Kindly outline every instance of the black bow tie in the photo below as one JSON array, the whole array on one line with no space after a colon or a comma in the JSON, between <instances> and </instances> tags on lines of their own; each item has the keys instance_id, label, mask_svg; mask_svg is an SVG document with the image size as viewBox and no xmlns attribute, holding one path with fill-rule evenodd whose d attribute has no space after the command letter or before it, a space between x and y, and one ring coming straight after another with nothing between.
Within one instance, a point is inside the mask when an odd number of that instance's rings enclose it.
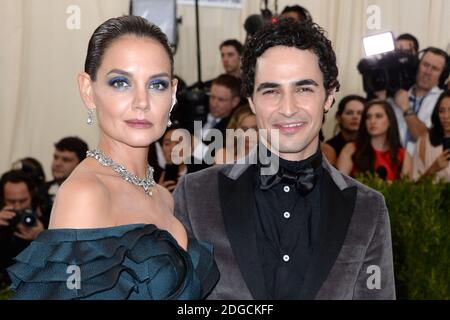
<instances>
[{"instance_id":1,"label":"black bow tie","mask_svg":"<svg viewBox=\"0 0 450 320\"><path fill-rule=\"evenodd\" d=\"M295 185L300 193L305 194L309 193L313 189L315 184L317 180L317 175L313 167L308 167L301 170L295 173L284 168L280 167L277 173L273 175L260 175L260 188L263 190L267 190L271 188L279 183L284 183L288 185Z\"/></svg>"}]
</instances>

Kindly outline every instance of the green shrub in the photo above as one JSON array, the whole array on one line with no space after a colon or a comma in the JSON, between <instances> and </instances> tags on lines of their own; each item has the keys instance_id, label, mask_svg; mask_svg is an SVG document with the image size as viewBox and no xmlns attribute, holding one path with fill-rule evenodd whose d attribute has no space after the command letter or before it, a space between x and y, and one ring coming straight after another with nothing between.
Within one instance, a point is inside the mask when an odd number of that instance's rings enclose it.
<instances>
[{"instance_id":1,"label":"green shrub","mask_svg":"<svg viewBox=\"0 0 450 320\"><path fill-rule=\"evenodd\" d=\"M390 217L393 246L394 266L397 294L397 299L450 299L450 198L450 184L443 183L433 184L430 178L419 183L415 183L406 179L388 183L369 174L358 177L361 182L381 192L385 197Z\"/></svg>"},{"instance_id":2,"label":"green shrub","mask_svg":"<svg viewBox=\"0 0 450 320\"><path fill-rule=\"evenodd\" d=\"M8 300L12 295L12 291L10 289L6 288L2 289L0 289L0 300Z\"/></svg>"}]
</instances>

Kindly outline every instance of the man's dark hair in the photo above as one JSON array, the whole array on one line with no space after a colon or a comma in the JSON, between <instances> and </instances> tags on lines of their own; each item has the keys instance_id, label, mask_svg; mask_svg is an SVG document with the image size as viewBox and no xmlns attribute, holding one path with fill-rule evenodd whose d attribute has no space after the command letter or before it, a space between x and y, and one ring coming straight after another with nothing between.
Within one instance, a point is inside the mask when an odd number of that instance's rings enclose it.
<instances>
[{"instance_id":1,"label":"man's dark hair","mask_svg":"<svg viewBox=\"0 0 450 320\"><path fill-rule=\"evenodd\" d=\"M137 16L128 15L123 17L112 18L104 22L95 30L90 39L85 64L85 71L90 77L92 81L96 80L97 71L101 64L105 51L114 41L123 36L128 35L133 35L139 37L146 37L154 40L161 44L170 59L171 67L171 72L173 75L173 65L174 63L173 54L169 44L167 36L163 33L159 27L153 24L144 18Z\"/></svg>"},{"instance_id":2,"label":"man's dark hair","mask_svg":"<svg viewBox=\"0 0 450 320\"><path fill-rule=\"evenodd\" d=\"M244 49L242 60L242 67L243 95L247 97L251 97L254 90L255 70L257 60L267 49L278 46L293 47L302 50L310 50L318 57L320 70L323 74L324 82L324 87L329 95L333 89L339 90L339 83L337 79L338 73L338 69L336 63L336 57L332 47L331 41L327 39L322 28L314 23L293 21L292 19L282 19L277 23L269 25L264 28L252 37L246 45Z\"/></svg>"},{"instance_id":3,"label":"man's dark hair","mask_svg":"<svg viewBox=\"0 0 450 320\"><path fill-rule=\"evenodd\" d=\"M243 51L243 45L238 40L234 39L229 39L224 41L223 41L220 46L219 49L222 49L222 47L227 46L233 46L238 53L240 57L241 56Z\"/></svg>"},{"instance_id":4,"label":"man's dark hair","mask_svg":"<svg viewBox=\"0 0 450 320\"><path fill-rule=\"evenodd\" d=\"M430 144L436 147L437 146L441 145L443 142L444 134L444 130L441 122L439 118L439 112L440 106L442 102L445 98L450 98L450 90L445 90L439 97L435 105L431 118L432 126L429 130L429 138Z\"/></svg>"},{"instance_id":5,"label":"man's dark hair","mask_svg":"<svg viewBox=\"0 0 450 320\"><path fill-rule=\"evenodd\" d=\"M32 207L34 208L36 205L36 190L37 186L36 186L35 182L30 175L25 172L21 170L11 170L6 172L1 176L0 181L0 205L2 208L5 204L4 193L6 183L10 182L11 183L18 183L22 182L26 184L32 200Z\"/></svg>"},{"instance_id":6,"label":"man's dark hair","mask_svg":"<svg viewBox=\"0 0 450 320\"><path fill-rule=\"evenodd\" d=\"M241 87L241 83L242 84L240 79L228 74L221 74L215 79L213 81L211 86L215 84L215 85L219 85L223 86L227 88L231 91L233 97L240 96Z\"/></svg>"},{"instance_id":7,"label":"man's dark hair","mask_svg":"<svg viewBox=\"0 0 450 320\"><path fill-rule=\"evenodd\" d=\"M65 137L59 141L54 145L57 150L62 151L70 151L76 153L77 157L78 158L80 162L86 158L86 153L88 150L88 146L86 142L85 142L81 139L77 137Z\"/></svg>"},{"instance_id":8,"label":"man's dark hair","mask_svg":"<svg viewBox=\"0 0 450 320\"><path fill-rule=\"evenodd\" d=\"M281 15L282 15L289 12L294 12L298 14L302 22L303 21L308 22L312 22L312 18L309 12L306 8L303 7L298 5L294 5L292 6L286 6L281 13Z\"/></svg>"},{"instance_id":9,"label":"man's dark hair","mask_svg":"<svg viewBox=\"0 0 450 320\"><path fill-rule=\"evenodd\" d=\"M413 42L413 46L416 52L418 53L419 51L419 43L416 37L411 34L407 33L405 33L400 35L396 38L396 42L398 40L402 40L409 41Z\"/></svg>"},{"instance_id":10,"label":"man's dark hair","mask_svg":"<svg viewBox=\"0 0 450 320\"><path fill-rule=\"evenodd\" d=\"M443 70L439 79L438 87L443 88L448 77L450 72L450 58L448 54L443 50L439 48L433 47L428 47L420 52L420 59L419 63L421 62L426 53L430 52L436 55L442 56L444 58L445 62Z\"/></svg>"}]
</instances>

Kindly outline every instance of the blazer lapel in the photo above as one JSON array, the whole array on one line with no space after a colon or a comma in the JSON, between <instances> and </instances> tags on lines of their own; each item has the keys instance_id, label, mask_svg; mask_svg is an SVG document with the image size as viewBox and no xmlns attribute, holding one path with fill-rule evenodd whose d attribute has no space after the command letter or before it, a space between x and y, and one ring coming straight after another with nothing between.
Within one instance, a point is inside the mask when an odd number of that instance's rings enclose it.
<instances>
[{"instance_id":1,"label":"blazer lapel","mask_svg":"<svg viewBox=\"0 0 450 320\"><path fill-rule=\"evenodd\" d=\"M318 230L316 237L317 240L314 249L312 259L307 271L304 285L301 296L304 299L314 299L317 293L326 279L331 269L335 262L343 244L353 212L356 199L356 187L350 187L341 190L336 184L327 168L324 167L321 194L321 206Z\"/></svg>"},{"instance_id":2,"label":"blazer lapel","mask_svg":"<svg viewBox=\"0 0 450 320\"><path fill-rule=\"evenodd\" d=\"M219 191L221 208L226 232L230 242L232 250L237 260L239 268L246 283L254 299L262 300L267 298L264 278L261 264L259 260L258 250L256 240L254 213L256 209L253 193L254 166L250 165L237 179L231 178L223 173L219 175Z\"/></svg>"}]
</instances>

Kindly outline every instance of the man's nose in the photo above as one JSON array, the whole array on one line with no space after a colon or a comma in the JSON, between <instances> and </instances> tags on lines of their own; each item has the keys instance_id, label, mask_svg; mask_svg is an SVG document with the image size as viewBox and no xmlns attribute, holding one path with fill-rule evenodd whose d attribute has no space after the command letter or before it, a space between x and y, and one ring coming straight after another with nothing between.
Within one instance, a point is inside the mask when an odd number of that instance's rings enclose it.
<instances>
[{"instance_id":1,"label":"man's nose","mask_svg":"<svg viewBox=\"0 0 450 320\"><path fill-rule=\"evenodd\" d=\"M296 105L296 103L295 98L294 98L292 93L284 93L280 102L281 106L280 104L279 113L280 113L287 117L290 117L296 113L298 109Z\"/></svg>"},{"instance_id":2,"label":"man's nose","mask_svg":"<svg viewBox=\"0 0 450 320\"><path fill-rule=\"evenodd\" d=\"M431 66L427 66L425 69L425 74L427 75L431 74L432 70L432 67Z\"/></svg>"}]
</instances>

